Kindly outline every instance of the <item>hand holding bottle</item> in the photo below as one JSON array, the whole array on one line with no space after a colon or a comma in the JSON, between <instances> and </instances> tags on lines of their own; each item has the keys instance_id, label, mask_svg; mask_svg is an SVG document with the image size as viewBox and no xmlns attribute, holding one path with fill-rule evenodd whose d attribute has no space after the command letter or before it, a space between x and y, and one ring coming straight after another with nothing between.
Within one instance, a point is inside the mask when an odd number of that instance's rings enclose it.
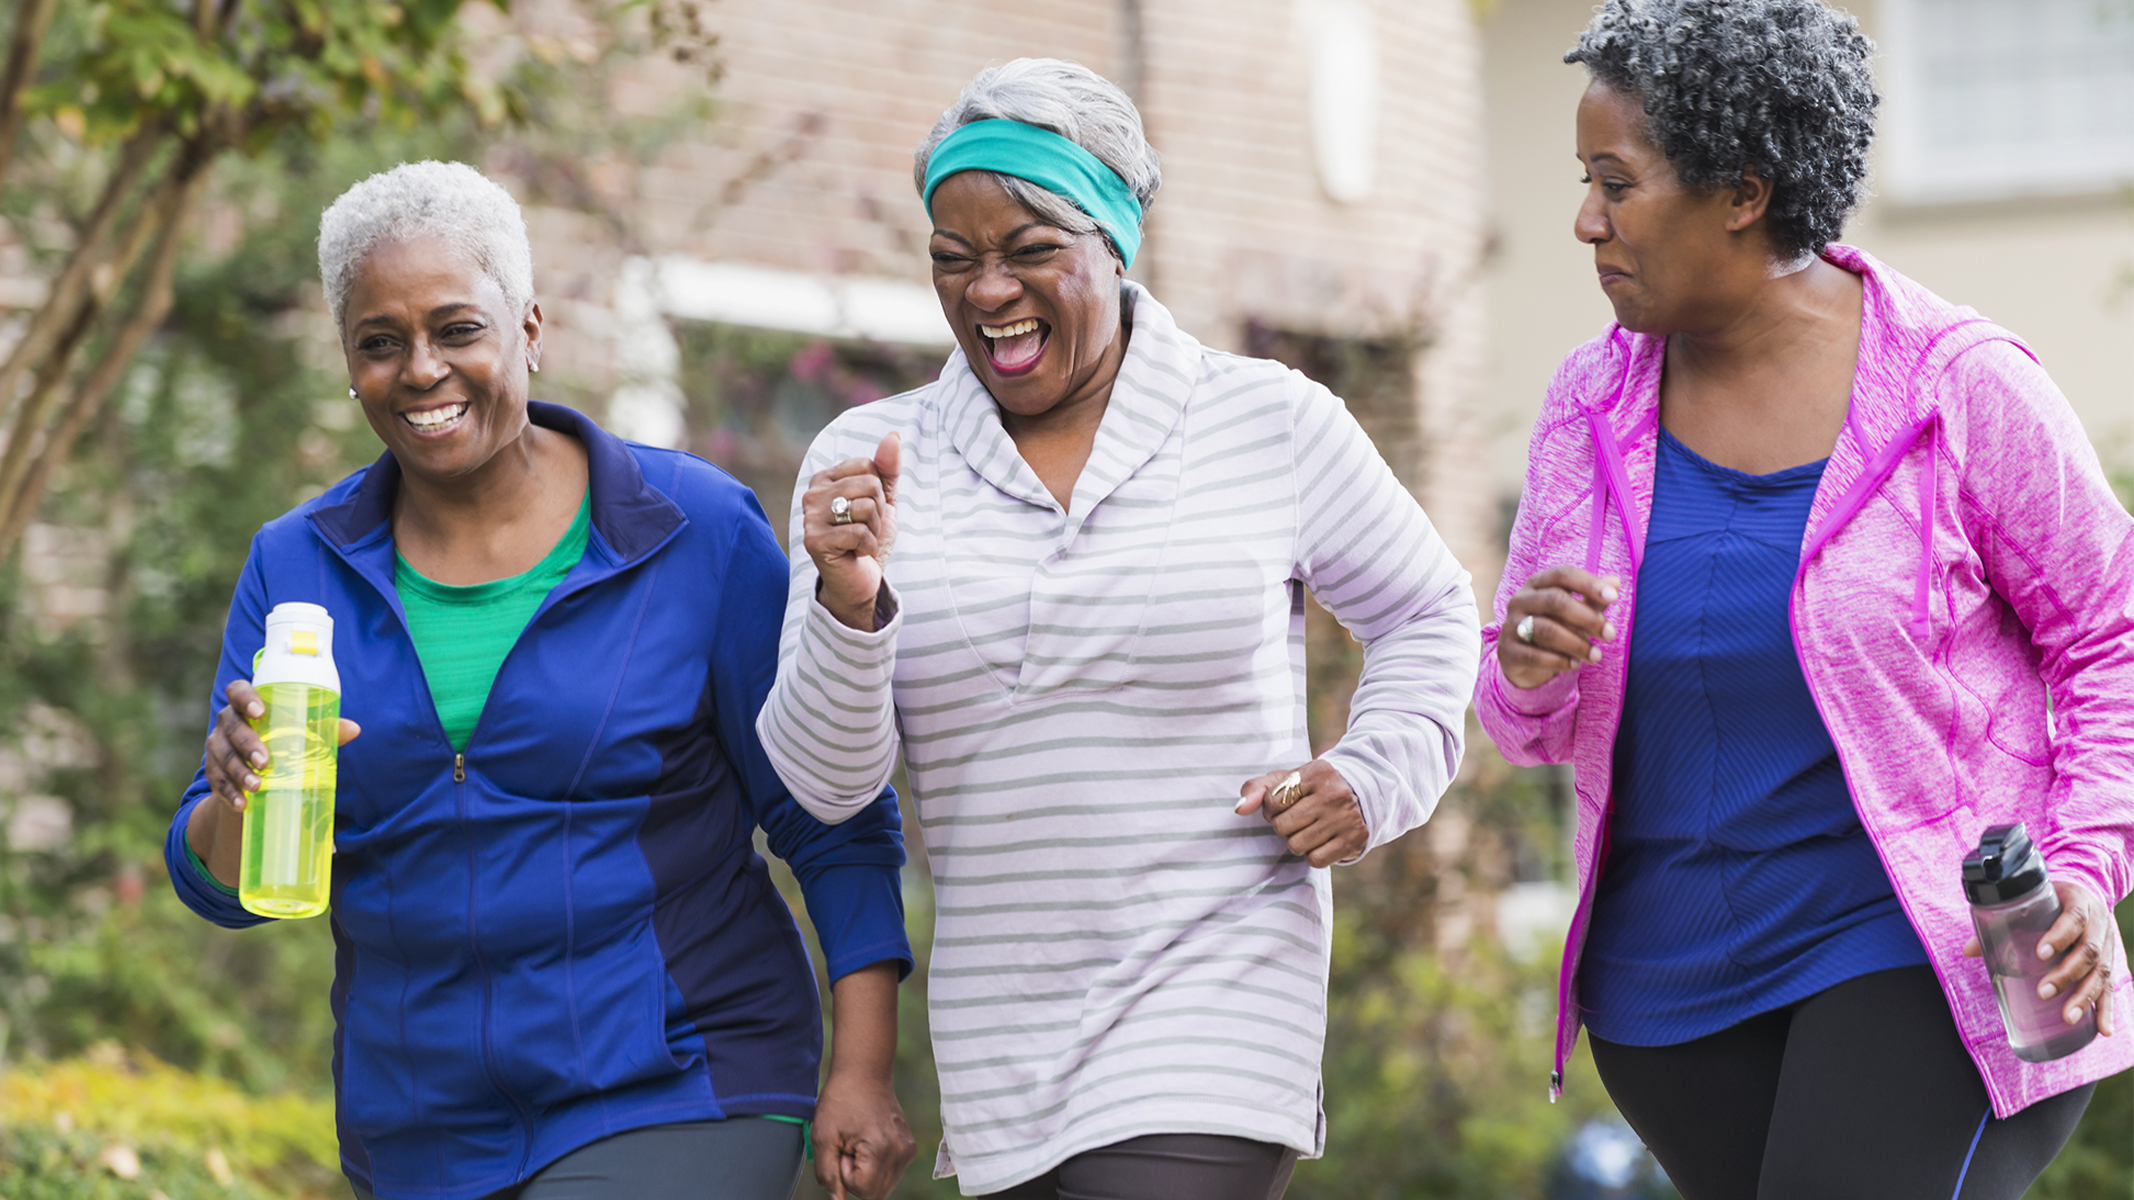
<instances>
[{"instance_id":1,"label":"hand holding bottle","mask_svg":"<svg viewBox=\"0 0 2134 1200\"><path fill-rule=\"evenodd\" d=\"M249 680L233 680L224 693L230 704L218 712L207 739L204 766L210 791L234 813L243 813L246 792L256 791L262 783L257 773L272 761L264 741L248 722L265 716L265 705ZM361 734L360 725L343 717L338 722L338 744L344 746Z\"/></svg>"},{"instance_id":2,"label":"hand holding bottle","mask_svg":"<svg viewBox=\"0 0 2134 1200\"><path fill-rule=\"evenodd\" d=\"M2111 1004L2111 971L2118 934L2111 908L2082 884L2061 880L2051 882L2060 904L2059 916L2039 941L2037 953L2042 962L2060 955L2060 961L2037 981L2037 994L2042 1001L2067 996L2061 1015L2067 1025L2078 1025L2085 1011L2094 1004L2098 1033L2109 1038L2117 1031ZM1983 949L1979 938L1973 935L1961 950L1966 957L1982 957Z\"/></svg>"},{"instance_id":3,"label":"hand holding bottle","mask_svg":"<svg viewBox=\"0 0 2134 1200\"><path fill-rule=\"evenodd\" d=\"M265 705L250 681L239 679L228 685L225 694L230 703L218 712L207 739L203 765L212 796L194 807L186 832L188 845L213 876L226 886L237 887L241 873L243 813L247 792L257 790L263 783L258 773L272 762L264 742L248 721L265 716ZM342 717L338 723L338 743L345 746L362 732L356 722Z\"/></svg>"}]
</instances>

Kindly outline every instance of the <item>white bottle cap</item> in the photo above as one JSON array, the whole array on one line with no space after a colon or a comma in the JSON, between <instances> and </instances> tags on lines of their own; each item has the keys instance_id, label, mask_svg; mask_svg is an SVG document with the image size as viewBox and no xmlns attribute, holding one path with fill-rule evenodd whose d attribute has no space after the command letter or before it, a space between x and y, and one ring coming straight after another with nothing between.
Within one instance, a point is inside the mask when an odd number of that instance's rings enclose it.
<instances>
[{"instance_id":1,"label":"white bottle cap","mask_svg":"<svg viewBox=\"0 0 2134 1200\"><path fill-rule=\"evenodd\" d=\"M311 603L289 602L276 605L269 613L265 625L265 645L255 664L253 683L255 687L273 683L305 683L339 692L341 686L332 651L333 619L325 608Z\"/></svg>"}]
</instances>

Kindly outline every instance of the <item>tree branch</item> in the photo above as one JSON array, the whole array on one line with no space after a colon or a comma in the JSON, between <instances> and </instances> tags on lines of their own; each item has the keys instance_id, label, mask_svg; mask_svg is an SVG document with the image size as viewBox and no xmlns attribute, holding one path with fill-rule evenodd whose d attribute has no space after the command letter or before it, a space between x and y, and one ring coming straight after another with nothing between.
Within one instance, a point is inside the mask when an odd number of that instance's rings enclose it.
<instances>
[{"instance_id":1,"label":"tree branch","mask_svg":"<svg viewBox=\"0 0 2134 1200\"><path fill-rule=\"evenodd\" d=\"M143 130L126 144L76 245L51 286L45 302L31 320L21 339L0 365L0 414L14 398L23 374L52 349L52 340L64 328L108 253L107 240L126 199L134 191L163 135L159 126Z\"/></svg>"},{"instance_id":2,"label":"tree branch","mask_svg":"<svg viewBox=\"0 0 2134 1200\"><path fill-rule=\"evenodd\" d=\"M25 467L31 446L51 399L64 379L74 354L94 326L100 307L92 296L82 296L52 350L39 365L29 394L18 407L10 430L4 458L0 460L0 498L14 491L14 481ZM8 520L12 512L0 502L0 523Z\"/></svg>"},{"instance_id":3,"label":"tree branch","mask_svg":"<svg viewBox=\"0 0 2134 1200\"><path fill-rule=\"evenodd\" d=\"M115 254L99 266L89 285L77 294L75 314L41 362L32 387L17 408L0 461L0 528L14 521L20 508L17 498L48 411L70 367L73 356L116 291L153 240L168 242L182 203L189 206L191 193L210 159L196 143L187 143L140 209ZM50 439L45 439L43 455L51 452Z\"/></svg>"},{"instance_id":4,"label":"tree branch","mask_svg":"<svg viewBox=\"0 0 2134 1200\"><path fill-rule=\"evenodd\" d=\"M44 39L58 0L19 0L4 74L0 72L0 182L4 182L24 118L22 98L33 77Z\"/></svg>"},{"instance_id":5,"label":"tree branch","mask_svg":"<svg viewBox=\"0 0 2134 1200\"><path fill-rule=\"evenodd\" d=\"M43 445L17 495L0 508L0 561L6 560L34 515L55 469L151 337L167 318L173 303L173 282L182 243L182 228L208 174L202 168L184 181L170 204L169 219L163 222L139 290L96 366L71 397Z\"/></svg>"}]
</instances>

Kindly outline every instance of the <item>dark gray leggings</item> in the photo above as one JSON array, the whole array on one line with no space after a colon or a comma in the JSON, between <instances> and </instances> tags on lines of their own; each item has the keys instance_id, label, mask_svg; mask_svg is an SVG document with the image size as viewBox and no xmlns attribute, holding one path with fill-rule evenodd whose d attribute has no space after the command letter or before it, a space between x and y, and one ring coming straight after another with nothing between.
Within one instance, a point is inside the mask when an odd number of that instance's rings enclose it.
<instances>
[{"instance_id":1,"label":"dark gray leggings","mask_svg":"<svg viewBox=\"0 0 2134 1200\"><path fill-rule=\"evenodd\" d=\"M1048 1174L990 1195L988 1200L1279 1200L1286 1189L1299 1154L1282 1146L1235 1137L1199 1134L1164 1134L1139 1137L1076 1155Z\"/></svg>"},{"instance_id":2,"label":"dark gray leggings","mask_svg":"<svg viewBox=\"0 0 2134 1200\"><path fill-rule=\"evenodd\" d=\"M483 1200L790 1200L801 1172L804 1129L794 1123L739 1116L729 1120L660 1125L628 1131L575 1150L541 1170L529 1182L494 1193ZM356 1200L376 1200L366 1188L351 1184Z\"/></svg>"},{"instance_id":3,"label":"dark gray leggings","mask_svg":"<svg viewBox=\"0 0 2134 1200\"><path fill-rule=\"evenodd\" d=\"M1621 1111L1688 1200L2017 1200L2063 1147L2088 1104L2094 1084L2052 1096L2003 1119L1992 1119L1985 1090L1930 967L1916 966L1870 973L1703 1038L1673 1046L1633 1047L1591 1038L1597 1071Z\"/></svg>"}]
</instances>

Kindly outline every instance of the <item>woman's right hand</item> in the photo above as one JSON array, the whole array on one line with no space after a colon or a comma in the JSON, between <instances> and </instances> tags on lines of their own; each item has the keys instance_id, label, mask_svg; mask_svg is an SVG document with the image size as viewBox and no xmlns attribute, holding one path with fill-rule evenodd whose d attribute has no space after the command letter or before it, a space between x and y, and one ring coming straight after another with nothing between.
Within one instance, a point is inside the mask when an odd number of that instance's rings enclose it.
<instances>
[{"instance_id":1,"label":"woman's right hand","mask_svg":"<svg viewBox=\"0 0 2134 1200\"><path fill-rule=\"evenodd\" d=\"M266 708L249 680L232 680L224 692L230 704L217 712L207 738L202 767L212 796L194 808L185 833L191 850L225 886L236 886L246 794L260 788L259 771L269 765L267 747L248 721L264 715ZM338 722L338 745L345 745L361 733L358 724L344 717Z\"/></svg>"},{"instance_id":2,"label":"woman's right hand","mask_svg":"<svg viewBox=\"0 0 2134 1200\"><path fill-rule=\"evenodd\" d=\"M235 812L243 812L246 793L258 790L262 782L257 772L271 761L265 743L248 722L265 715L265 706L249 680L233 680L224 691L230 703L217 713L208 736L203 760L204 771L211 793ZM338 745L345 745L360 734L360 727L353 721L342 717L338 727Z\"/></svg>"},{"instance_id":3,"label":"woman's right hand","mask_svg":"<svg viewBox=\"0 0 2134 1200\"><path fill-rule=\"evenodd\" d=\"M1537 688L1561 674L1602 658L1601 644L1616 638L1616 628L1605 616L1606 609L1618 599L1620 580L1614 577L1598 577L1576 567L1558 566L1535 573L1509 601L1506 616L1497 638L1496 653L1506 679L1521 690ZM1532 617L1531 641L1517 635L1521 622Z\"/></svg>"},{"instance_id":4,"label":"woman's right hand","mask_svg":"<svg viewBox=\"0 0 2134 1200\"><path fill-rule=\"evenodd\" d=\"M895 498L901 459L901 436L893 431L882 440L872 458L850 458L814 475L802 497L803 546L814 561L821 581L817 599L846 627L873 633L876 603L896 534ZM831 503L842 496L850 504L848 523L832 523Z\"/></svg>"},{"instance_id":5,"label":"woman's right hand","mask_svg":"<svg viewBox=\"0 0 2134 1200\"><path fill-rule=\"evenodd\" d=\"M224 691L229 704L217 713L206 742L203 764L211 794L236 812L243 812L247 793L258 790L261 782L257 772L270 762L266 746L248 721L264 715L264 705L249 680L233 680Z\"/></svg>"}]
</instances>

